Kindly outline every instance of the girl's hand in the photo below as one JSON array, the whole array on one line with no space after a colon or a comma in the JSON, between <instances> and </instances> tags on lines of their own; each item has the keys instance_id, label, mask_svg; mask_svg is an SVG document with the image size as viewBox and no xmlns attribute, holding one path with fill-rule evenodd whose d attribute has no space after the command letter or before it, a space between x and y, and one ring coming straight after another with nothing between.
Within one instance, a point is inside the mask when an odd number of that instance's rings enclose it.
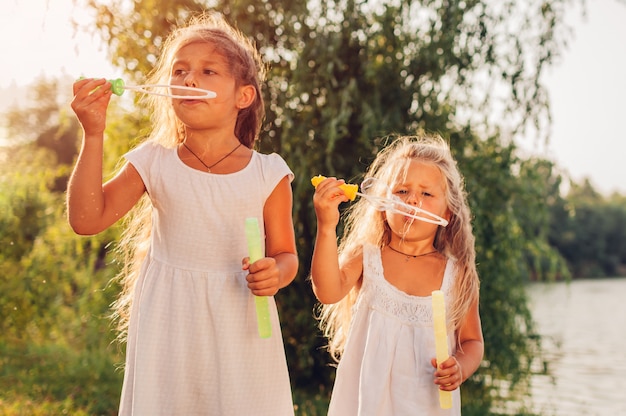
<instances>
[{"instance_id":1,"label":"girl's hand","mask_svg":"<svg viewBox=\"0 0 626 416\"><path fill-rule=\"evenodd\" d=\"M435 357L431 361L431 363L435 369L435 378L434 383L438 385L441 390L448 391L452 391L460 387L463 381L462 369L458 361L454 356L451 356L441 364L438 369Z\"/></svg>"},{"instance_id":2,"label":"girl's hand","mask_svg":"<svg viewBox=\"0 0 626 416\"><path fill-rule=\"evenodd\" d=\"M272 296L276 294L280 288L280 272L275 259L271 257L262 258L251 264L249 262L249 257L245 257L242 262L242 270L248 270L249 273L246 278L248 283L248 287L255 296Z\"/></svg>"},{"instance_id":3,"label":"girl's hand","mask_svg":"<svg viewBox=\"0 0 626 416\"><path fill-rule=\"evenodd\" d=\"M317 218L318 226L326 226L336 228L340 218L338 207L340 203L349 201L343 190L338 187L346 182L343 180L338 180L335 178L327 178L317 185L313 198L313 202Z\"/></svg>"},{"instance_id":4,"label":"girl's hand","mask_svg":"<svg viewBox=\"0 0 626 416\"><path fill-rule=\"evenodd\" d=\"M104 79L80 79L73 84L73 91L74 97L71 103L71 107L77 116L86 136L103 134L106 124L106 112L112 93L110 83Z\"/></svg>"}]
</instances>

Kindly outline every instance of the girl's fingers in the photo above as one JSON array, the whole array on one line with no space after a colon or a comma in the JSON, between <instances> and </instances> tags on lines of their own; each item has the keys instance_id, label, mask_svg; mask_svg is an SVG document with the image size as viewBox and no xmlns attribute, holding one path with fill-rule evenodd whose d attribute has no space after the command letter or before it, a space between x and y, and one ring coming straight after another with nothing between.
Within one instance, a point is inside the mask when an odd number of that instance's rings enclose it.
<instances>
[{"instance_id":1,"label":"girl's fingers","mask_svg":"<svg viewBox=\"0 0 626 416\"><path fill-rule=\"evenodd\" d=\"M345 182L340 180L336 180L332 181L327 179L319 185L316 191L316 196L319 196L322 201L326 201L331 202L331 205L339 205L339 203L348 201L349 200L343 191L338 187Z\"/></svg>"},{"instance_id":2,"label":"girl's fingers","mask_svg":"<svg viewBox=\"0 0 626 416\"><path fill-rule=\"evenodd\" d=\"M73 95L77 95L82 88L88 83L92 81L93 80L89 79L83 78L84 79L80 79L74 82L73 87Z\"/></svg>"},{"instance_id":3,"label":"girl's fingers","mask_svg":"<svg viewBox=\"0 0 626 416\"><path fill-rule=\"evenodd\" d=\"M104 79L87 79L85 80L80 80L73 84L73 90L75 99L83 101L87 103L95 102L96 101L111 94L110 84L107 88L106 84L109 82Z\"/></svg>"},{"instance_id":4,"label":"girl's fingers","mask_svg":"<svg viewBox=\"0 0 626 416\"><path fill-rule=\"evenodd\" d=\"M439 385L443 390L450 391L454 390L462 384L463 379L461 367L455 357L451 357L451 361L446 360L440 368L436 370L436 379L435 383ZM436 366L436 360L433 360L433 365Z\"/></svg>"}]
</instances>

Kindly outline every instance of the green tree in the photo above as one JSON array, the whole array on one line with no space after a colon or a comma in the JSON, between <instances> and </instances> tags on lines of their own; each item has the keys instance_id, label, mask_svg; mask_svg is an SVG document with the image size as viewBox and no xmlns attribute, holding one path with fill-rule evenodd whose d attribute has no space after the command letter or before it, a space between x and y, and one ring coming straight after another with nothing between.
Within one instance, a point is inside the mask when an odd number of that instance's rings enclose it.
<instances>
[{"instance_id":1,"label":"green tree","mask_svg":"<svg viewBox=\"0 0 626 416\"><path fill-rule=\"evenodd\" d=\"M553 162L544 159L530 158L519 162L519 188L513 197L516 217L520 231L524 235L523 264L528 270L525 280L542 280L569 279L571 275L566 261L557 249L553 247L550 241L552 226L557 219L552 214L565 205L561 192L563 179Z\"/></svg>"},{"instance_id":2,"label":"green tree","mask_svg":"<svg viewBox=\"0 0 626 416\"><path fill-rule=\"evenodd\" d=\"M109 44L113 63L126 70L130 79L139 80L149 72L166 34L192 12L212 8L221 11L244 32L252 35L271 66L265 95L268 113L261 149L281 152L296 173L294 214L301 262L300 277L279 296L290 369L296 388L318 391L329 386L333 376L311 313L315 303L307 279L315 225L309 178L319 173L357 180L390 133L410 133L420 129L440 132L449 138L466 180L475 219L479 268L483 283L482 309L487 349L485 366L467 386L475 400L464 401L478 414L485 414L505 400L500 381L508 382L523 395L533 354L532 326L522 285L531 273L556 272L534 253L546 247L548 262L559 263L548 249L545 232L537 232L545 222L545 206L532 202L536 193L524 185L524 180L537 181L515 156L515 146L505 144L499 131L518 132L529 126L543 132L549 119L547 95L539 80L544 69L557 57L567 37L563 14L571 0L489 2L485 1L361 2L352 0L321 2L274 1L187 1L169 2L113 0L104 4L91 0L99 32ZM121 128L117 133L131 135L133 130ZM550 192L547 184L540 191Z\"/></svg>"},{"instance_id":3,"label":"green tree","mask_svg":"<svg viewBox=\"0 0 626 416\"><path fill-rule=\"evenodd\" d=\"M551 243L562 255L567 261L573 277L587 277L623 276L626 272L626 210L625 197L617 194L607 197L596 191L588 180L584 180L581 184L572 183L569 191L565 197L562 204L552 207L552 226L549 237Z\"/></svg>"},{"instance_id":4,"label":"green tree","mask_svg":"<svg viewBox=\"0 0 626 416\"><path fill-rule=\"evenodd\" d=\"M105 414L118 403L120 376L112 370L120 358L119 351L111 348L110 343L114 336L106 316L118 288L108 283L115 273L115 265L105 264L107 245L117 236L115 230L90 238L81 238L72 232L65 219L65 186L78 144L78 127L73 118L69 119L58 99L57 83L43 80L33 86L34 94L30 99L37 104L10 109L4 119L10 139L9 146L0 149L0 229L0 285L2 292L0 299L0 402L3 414L59 414L69 406L76 411L85 410L85 414Z\"/></svg>"},{"instance_id":5,"label":"green tree","mask_svg":"<svg viewBox=\"0 0 626 416\"><path fill-rule=\"evenodd\" d=\"M457 152L457 159L462 171L471 172L466 178L470 206L474 215L478 269L481 278L481 312L485 342L486 367L473 377L473 383L464 385L463 390L464 414L487 414L488 404L492 404L491 411L498 414L498 410L516 411L521 415L525 410L528 378L532 371L532 365L540 351L540 340L534 332L533 320L527 305L525 285L532 278L548 278L568 273L560 254L546 243L549 221L547 201L556 197L553 193L558 187L560 177L552 172L552 162L542 160L520 159L513 144L503 144L496 136L474 141L470 145L453 136L451 142L462 146ZM503 395L506 391L510 396L507 404L501 399L489 397L494 394ZM492 377L496 382L487 382ZM496 394L491 389L499 390Z\"/></svg>"}]
</instances>

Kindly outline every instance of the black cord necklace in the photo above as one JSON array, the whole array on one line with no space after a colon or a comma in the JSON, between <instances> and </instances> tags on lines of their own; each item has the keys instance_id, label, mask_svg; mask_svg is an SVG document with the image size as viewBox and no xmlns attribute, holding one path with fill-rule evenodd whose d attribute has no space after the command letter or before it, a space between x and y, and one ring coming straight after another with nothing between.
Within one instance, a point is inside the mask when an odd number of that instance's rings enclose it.
<instances>
[{"instance_id":1,"label":"black cord necklace","mask_svg":"<svg viewBox=\"0 0 626 416\"><path fill-rule=\"evenodd\" d=\"M396 249L389 245L387 245L388 248L397 253L406 256L406 260L404 261L408 261L411 258L416 258L438 253L438 250L434 250L429 252L424 253L415 255L408 254L400 251Z\"/></svg>"},{"instance_id":2,"label":"black cord necklace","mask_svg":"<svg viewBox=\"0 0 626 416\"><path fill-rule=\"evenodd\" d=\"M216 162L209 166L198 156L190 149L184 141L182 143L185 148L204 166L205 166L207 170L210 174L212 168L224 160L236 151L242 144L243 143L240 143L232 150Z\"/></svg>"}]
</instances>

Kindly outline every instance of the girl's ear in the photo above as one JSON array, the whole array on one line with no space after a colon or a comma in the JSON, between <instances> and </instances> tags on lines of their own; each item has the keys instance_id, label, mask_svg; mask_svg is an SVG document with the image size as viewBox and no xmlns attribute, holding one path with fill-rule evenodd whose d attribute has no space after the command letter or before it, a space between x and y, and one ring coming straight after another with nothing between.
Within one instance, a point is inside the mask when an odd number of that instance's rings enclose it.
<instances>
[{"instance_id":1,"label":"girl's ear","mask_svg":"<svg viewBox=\"0 0 626 416\"><path fill-rule=\"evenodd\" d=\"M236 103L238 110L244 109L250 106L254 101L256 97L256 89L251 85L246 85L239 88L239 97Z\"/></svg>"}]
</instances>

